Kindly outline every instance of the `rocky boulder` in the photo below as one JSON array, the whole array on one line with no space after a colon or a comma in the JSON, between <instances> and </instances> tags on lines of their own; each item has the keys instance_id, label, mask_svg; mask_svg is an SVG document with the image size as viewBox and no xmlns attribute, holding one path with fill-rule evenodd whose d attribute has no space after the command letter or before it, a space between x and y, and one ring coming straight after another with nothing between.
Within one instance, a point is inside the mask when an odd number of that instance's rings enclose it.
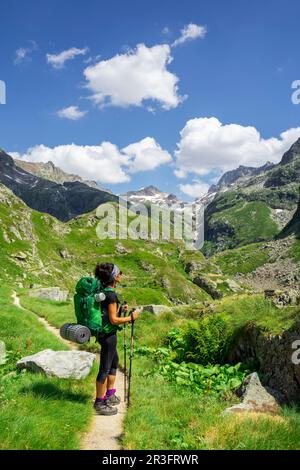
<instances>
[{"instance_id":1,"label":"rocky boulder","mask_svg":"<svg viewBox=\"0 0 300 470\"><path fill-rule=\"evenodd\" d=\"M274 414L279 414L280 408L276 400L272 394L264 387L262 385L259 378L257 372L251 374L246 378L241 387L239 391L242 398L242 403L233 406L225 410L224 414L234 413L249 412L267 413Z\"/></svg>"},{"instance_id":2,"label":"rocky boulder","mask_svg":"<svg viewBox=\"0 0 300 470\"><path fill-rule=\"evenodd\" d=\"M217 289L217 285L208 279L202 276L199 275L192 279L193 283L202 289L210 295L214 300L222 298L223 296L222 292Z\"/></svg>"},{"instance_id":3,"label":"rocky boulder","mask_svg":"<svg viewBox=\"0 0 300 470\"><path fill-rule=\"evenodd\" d=\"M63 248L65 249L61 249L60 248L59 253L61 257L61 258L66 259L70 259L71 257L71 255L69 253L67 248Z\"/></svg>"},{"instance_id":4,"label":"rocky boulder","mask_svg":"<svg viewBox=\"0 0 300 470\"><path fill-rule=\"evenodd\" d=\"M45 350L33 355L23 358L17 362L17 368L22 369L26 369L36 373L43 373L51 377L51 376L59 378L67 379L71 378L79 380L85 378L90 372L96 357L95 355L84 351L55 351L48 349L50 350Z\"/></svg>"},{"instance_id":5,"label":"rocky boulder","mask_svg":"<svg viewBox=\"0 0 300 470\"><path fill-rule=\"evenodd\" d=\"M143 311L151 313L157 316L158 315L165 312L170 311L171 308L167 306L163 305L148 305L143 307Z\"/></svg>"},{"instance_id":6,"label":"rocky boulder","mask_svg":"<svg viewBox=\"0 0 300 470\"><path fill-rule=\"evenodd\" d=\"M48 288L41 288L37 290L32 290L29 294L30 297L34 297L44 299L61 302L63 302L67 300L69 292L61 290L59 287L52 287Z\"/></svg>"},{"instance_id":7,"label":"rocky boulder","mask_svg":"<svg viewBox=\"0 0 300 470\"><path fill-rule=\"evenodd\" d=\"M268 289L264 291L265 293L265 298L266 298L272 301L273 305L277 306L278 308L282 308L289 305L299 305L300 303L300 291L295 289L293 289L289 291L277 291L269 289Z\"/></svg>"},{"instance_id":8,"label":"rocky boulder","mask_svg":"<svg viewBox=\"0 0 300 470\"><path fill-rule=\"evenodd\" d=\"M130 250L129 250L122 245L121 243L117 243L115 246L115 250L117 254L125 255L130 253Z\"/></svg>"}]
</instances>

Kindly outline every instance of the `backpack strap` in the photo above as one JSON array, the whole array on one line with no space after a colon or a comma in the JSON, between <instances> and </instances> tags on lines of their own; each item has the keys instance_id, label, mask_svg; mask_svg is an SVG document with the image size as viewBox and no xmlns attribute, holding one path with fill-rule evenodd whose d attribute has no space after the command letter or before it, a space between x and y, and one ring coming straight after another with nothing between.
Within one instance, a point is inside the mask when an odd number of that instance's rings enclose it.
<instances>
[{"instance_id":1,"label":"backpack strap","mask_svg":"<svg viewBox=\"0 0 300 470\"><path fill-rule=\"evenodd\" d=\"M113 288L107 287L106 287L102 289L104 293L105 292L115 292Z\"/></svg>"}]
</instances>

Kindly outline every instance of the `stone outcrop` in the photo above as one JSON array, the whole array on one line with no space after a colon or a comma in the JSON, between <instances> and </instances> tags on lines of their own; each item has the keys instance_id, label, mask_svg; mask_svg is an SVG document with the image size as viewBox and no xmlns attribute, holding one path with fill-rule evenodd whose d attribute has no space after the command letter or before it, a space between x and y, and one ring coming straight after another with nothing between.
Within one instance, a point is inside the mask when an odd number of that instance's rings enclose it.
<instances>
[{"instance_id":1,"label":"stone outcrop","mask_svg":"<svg viewBox=\"0 0 300 470\"><path fill-rule=\"evenodd\" d=\"M64 259L71 259L71 256L67 248L66 248L59 250L59 252L60 256Z\"/></svg>"},{"instance_id":2,"label":"stone outcrop","mask_svg":"<svg viewBox=\"0 0 300 470\"><path fill-rule=\"evenodd\" d=\"M95 355L84 351L55 351L48 349L50 350L45 350L33 355L23 358L17 362L17 368L22 369L26 369L36 373L43 373L51 377L51 376L59 378L67 379L71 378L79 380L85 378L90 372L96 357Z\"/></svg>"},{"instance_id":3,"label":"stone outcrop","mask_svg":"<svg viewBox=\"0 0 300 470\"><path fill-rule=\"evenodd\" d=\"M246 327L233 347L227 359L231 363L242 362L255 364L260 373L263 378L263 384L279 391L290 401L299 400L300 394L300 360L297 360L297 343L300 350L300 320L294 326L278 335L267 334L251 323Z\"/></svg>"},{"instance_id":4,"label":"stone outcrop","mask_svg":"<svg viewBox=\"0 0 300 470\"><path fill-rule=\"evenodd\" d=\"M61 290L59 287L51 287L47 288L42 288L35 290L30 291L29 294L30 297L34 297L44 299L61 302L63 302L67 300L69 292Z\"/></svg>"},{"instance_id":5,"label":"stone outcrop","mask_svg":"<svg viewBox=\"0 0 300 470\"><path fill-rule=\"evenodd\" d=\"M299 290L281 291L269 290L265 290L265 298L270 299L273 304L279 308L283 308L289 305L299 305L300 303L300 292Z\"/></svg>"},{"instance_id":6,"label":"stone outcrop","mask_svg":"<svg viewBox=\"0 0 300 470\"><path fill-rule=\"evenodd\" d=\"M221 293L212 282L204 277L202 276L198 275L192 279L193 283L198 286L209 294L214 299L219 299L223 297L222 291Z\"/></svg>"},{"instance_id":7,"label":"stone outcrop","mask_svg":"<svg viewBox=\"0 0 300 470\"><path fill-rule=\"evenodd\" d=\"M171 308L167 306L163 305L148 305L143 307L143 311L151 313L155 315L159 315L160 314L171 310Z\"/></svg>"},{"instance_id":8,"label":"stone outcrop","mask_svg":"<svg viewBox=\"0 0 300 470\"><path fill-rule=\"evenodd\" d=\"M242 402L229 408L225 410L224 414L235 413L250 412L254 412L275 414L279 413L280 409L279 405L274 397L266 388L262 386L258 375L256 372L251 374L246 378L241 387L238 394L242 397Z\"/></svg>"}]
</instances>

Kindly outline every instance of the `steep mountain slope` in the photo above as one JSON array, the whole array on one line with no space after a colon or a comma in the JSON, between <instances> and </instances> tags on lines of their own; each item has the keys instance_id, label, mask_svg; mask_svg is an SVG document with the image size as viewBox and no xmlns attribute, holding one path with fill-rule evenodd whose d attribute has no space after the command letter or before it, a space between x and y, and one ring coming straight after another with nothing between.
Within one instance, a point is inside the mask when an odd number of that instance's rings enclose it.
<instances>
[{"instance_id":1,"label":"steep mountain slope","mask_svg":"<svg viewBox=\"0 0 300 470\"><path fill-rule=\"evenodd\" d=\"M27 288L32 284L66 287L72 292L76 281L85 274L92 274L96 263L102 261L111 261L117 263L124 272L121 294L129 301L138 304L162 304L171 305L192 302L197 302L211 298L206 292L193 283L191 278L185 269L190 254L184 250L184 245L170 241L120 240L111 239L99 240L96 231L99 219L94 211L75 218L67 223L63 223L49 215L32 210L4 186L0 184L0 279L16 287L20 283ZM205 264L204 256L198 251L192 254L194 260Z\"/></svg>"},{"instance_id":2,"label":"steep mountain slope","mask_svg":"<svg viewBox=\"0 0 300 470\"><path fill-rule=\"evenodd\" d=\"M261 167L255 168L257 167L249 167L241 165L236 169L224 173L216 185L214 185L210 188L209 192L215 192L224 188L228 188L235 183L240 182L240 183L244 180L252 176L256 176L263 173L268 170L275 166L272 162L268 162Z\"/></svg>"},{"instance_id":3,"label":"steep mountain slope","mask_svg":"<svg viewBox=\"0 0 300 470\"><path fill-rule=\"evenodd\" d=\"M297 209L292 219L291 220L283 230L280 235L281 238L286 236L290 234L295 234L298 238L300 235L300 197Z\"/></svg>"},{"instance_id":4,"label":"steep mountain slope","mask_svg":"<svg viewBox=\"0 0 300 470\"><path fill-rule=\"evenodd\" d=\"M63 221L67 221L80 214L86 213L94 209L105 202L118 200L117 196L88 186L80 182L67 182L62 185L33 175L22 169L17 166L12 158L3 151L0 151L0 182L10 189L30 207L39 211L48 213Z\"/></svg>"},{"instance_id":5,"label":"steep mountain slope","mask_svg":"<svg viewBox=\"0 0 300 470\"><path fill-rule=\"evenodd\" d=\"M233 183L219 190L211 203L207 207L205 219L205 237L206 243L204 249L205 254L209 255L222 250L265 240L270 240L279 234L282 230L292 219L298 204L300 176L300 138L283 157L278 165L262 167L259 173L249 177L240 177Z\"/></svg>"},{"instance_id":6,"label":"steep mountain slope","mask_svg":"<svg viewBox=\"0 0 300 470\"><path fill-rule=\"evenodd\" d=\"M97 189L101 189L102 191L111 192L111 191L106 189L99 186L96 181L89 181L85 180L79 176L73 174L69 174L57 167L50 161L46 163L38 162L29 162L22 160L15 159L15 162L18 167L32 174L40 177L57 183L62 184L66 182L80 182L85 184L93 188Z\"/></svg>"}]
</instances>

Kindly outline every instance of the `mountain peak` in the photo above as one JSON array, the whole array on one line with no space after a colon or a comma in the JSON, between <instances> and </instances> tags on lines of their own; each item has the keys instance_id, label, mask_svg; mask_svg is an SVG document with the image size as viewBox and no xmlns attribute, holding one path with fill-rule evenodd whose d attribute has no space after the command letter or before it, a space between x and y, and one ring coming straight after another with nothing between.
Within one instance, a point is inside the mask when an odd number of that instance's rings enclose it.
<instances>
[{"instance_id":1,"label":"mountain peak","mask_svg":"<svg viewBox=\"0 0 300 470\"><path fill-rule=\"evenodd\" d=\"M224 188L229 187L233 184L238 182L241 178L248 177L256 176L272 168L275 165L271 162L266 162L263 166L259 167L253 167L241 165L236 169L225 172L220 179L217 184L212 186L209 191L210 193L216 190Z\"/></svg>"},{"instance_id":2,"label":"mountain peak","mask_svg":"<svg viewBox=\"0 0 300 470\"><path fill-rule=\"evenodd\" d=\"M176 204L180 204L184 201L179 200L176 195L167 193L162 191L153 185L149 185L149 186L141 188L136 191L129 191L125 194L123 196L127 197L130 202L135 203L152 203L158 205L166 205L170 206Z\"/></svg>"},{"instance_id":3,"label":"mountain peak","mask_svg":"<svg viewBox=\"0 0 300 470\"><path fill-rule=\"evenodd\" d=\"M300 157L300 137L290 148L283 156L281 161L280 164L284 165L289 163L293 160L298 157Z\"/></svg>"}]
</instances>

